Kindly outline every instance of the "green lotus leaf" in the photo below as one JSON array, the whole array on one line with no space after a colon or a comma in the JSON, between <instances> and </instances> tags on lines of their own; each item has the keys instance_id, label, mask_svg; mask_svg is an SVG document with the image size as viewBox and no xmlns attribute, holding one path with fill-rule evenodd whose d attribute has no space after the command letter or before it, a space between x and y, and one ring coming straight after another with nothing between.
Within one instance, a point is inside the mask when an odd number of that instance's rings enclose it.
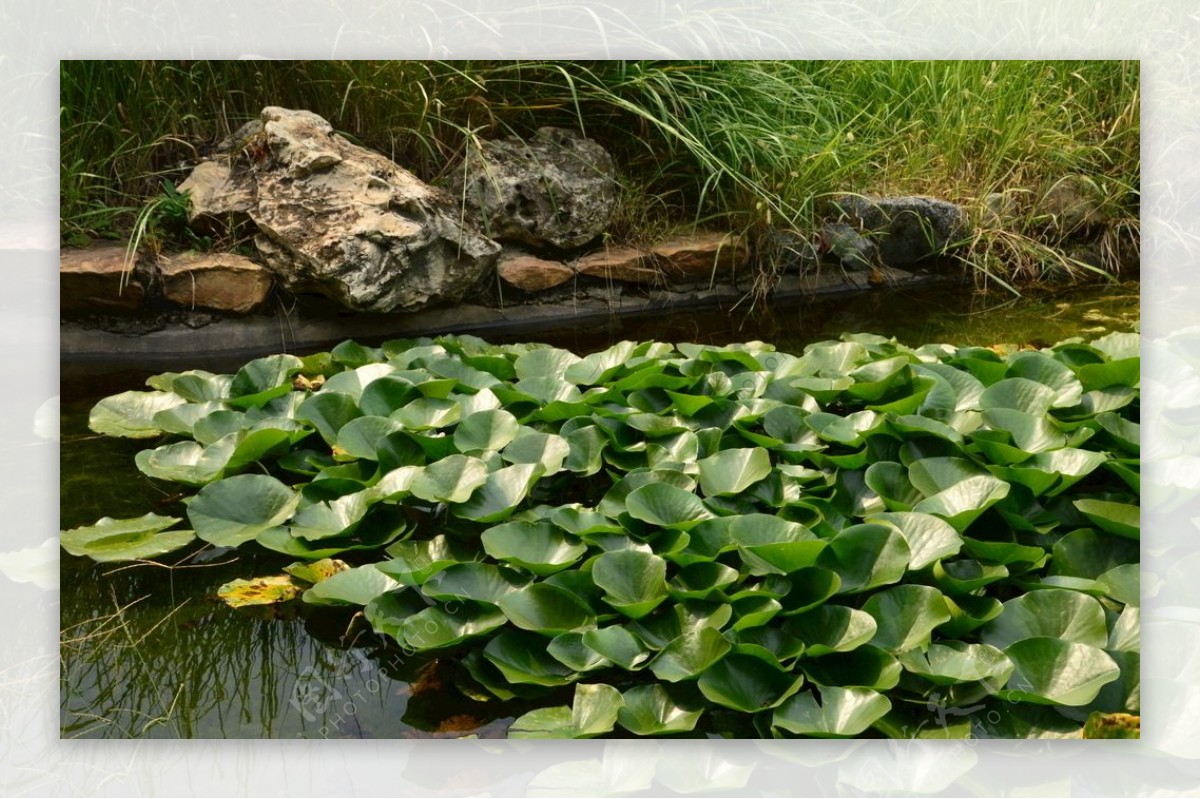
<instances>
[{"instance_id":1,"label":"green lotus leaf","mask_svg":"<svg viewBox=\"0 0 1200 799\"><path fill-rule=\"evenodd\" d=\"M600 385L608 382L624 368L635 348L634 342L622 341L602 351L591 354L568 365L562 374L570 382L582 385Z\"/></svg>"},{"instance_id":2,"label":"green lotus leaf","mask_svg":"<svg viewBox=\"0 0 1200 799\"><path fill-rule=\"evenodd\" d=\"M630 515L635 518L657 526L683 530L688 530L706 519L712 518L713 514L704 505L701 499L690 491L669 484L656 482L634 489L625 497L625 506Z\"/></svg>"},{"instance_id":3,"label":"green lotus leaf","mask_svg":"<svg viewBox=\"0 0 1200 799\"><path fill-rule=\"evenodd\" d=\"M895 527L879 524L862 524L846 527L830 540L817 565L837 573L841 581L839 593L856 593L896 582L902 579L909 565L911 554L905 539Z\"/></svg>"},{"instance_id":4,"label":"green lotus leaf","mask_svg":"<svg viewBox=\"0 0 1200 799\"><path fill-rule=\"evenodd\" d=\"M1021 567L1009 570L1015 572L1028 570L1032 566L1038 566L1046 560L1048 554L1042 547L1022 545L1014 541L994 540L986 541L964 537L964 547L969 554L978 559L1010 566L1017 564Z\"/></svg>"},{"instance_id":5,"label":"green lotus leaf","mask_svg":"<svg viewBox=\"0 0 1200 799\"><path fill-rule=\"evenodd\" d=\"M1130 605L1124 608L1113 624L1109 636L1107 648L1111 652L1127 652L1140 653L1140 611L1138 607Z\"/></svg>"},{"instance_id":6,"label":"green lotus leaf","mask_svg":"<svg viewBox=\"0 0 1200 799\"><path fill-rule=\"evenodd\" d=\"M494 375L487 371L476 368L461 361L456 358L430 359L425 366L431 373L440 377L454 380L458 387L473 392L489 389L500 384L500 380Z\"/></svg>"},{"instance_id":7,"label":"green lotus leaf","mask_svg":"<svg viewBox=\"0 0 1200 799\"><path fill-rule=\"evenodd\" d=\"M1013 670L1013 664L1001 650L985 644L972 644L960 641L932 643L926 650L915 648L899 654L899 659L905 670L918 675L937 685L950 685L958 683L985 682L990 685L1001 686L1007 681Z\"/></svg>"},{"instance_id":8,"label":"green lotus leaf","mask_svg":"<svg viewBox=\"0 0 1200 799\"><path fill-rule=\"evenodd\" d=\"M1087 705L1094 700L1104 685L1120 678L1120 668L1109 655L1099 648L1059 638L1047 637L1035 637L1016 641L1005 648L1004 652L1013 663L1014 670L1004 689L997 696L1014 701L1073 706ZM1029 595L1034 596L1050 591L1042 591Z\"/></svg>"},{"instance_id":9,"label":"green lotus leaf","mask_svg":"<svg viewBox=\"0 0 1200 799\"><path fill-rule=\"evenodd\" d=\"M1097 580L1107 596L1125 605L1136 607L1140 605L1140 564L1128 564L1115 567L1099 576Z\"/></svg>"},{"instance_id":10,"label":"green lotus leaf","mask_svg":"<svg viewBox=\"0 0 1200 799\"><path fill-rule=\"evenodd\" d=\"M382 416L360 416L347 421L337 432L336 446L345 456L373 461L378 459L378 451L388 436L404 428L400 423Z\"/></svg>"},{"instance_id":11,"label":"green lotus leaf","mask_svg":"<svg viewBox=\"0 0 1200 799\"><path fill-rule=\"evenodd\" d=\"M734 620L730 627L731 631L736 631L764 625L781 612L782 606L779 601L772 597L764 596L749 596L732 601Z\"/></svg>"},{"instance_id":12,"label":"green lotus leaf","mask_svg":"<svg viewBox=\"0 0 1200 799\"><path fill-rule=\"evenodd\" d=\"M502 626L507 619L495 606L465 601L451 606L436 605L417 612L403 619L396 628L396 637L402 646L418 652L442 649L455 646L469 639L485 635Z\"/></svg>"},{"instance_id":13,"label":"green lotus leaf","mask_svg":"<svg viewBox=\"0 0 1200 799\"><path fill-rule=\"evenodd\" d=\"M964 542L955 529L946 522L931 514L912 512L889 512L866 516L866 522L882 524L895 528L904 538L910 550L909 569L921 569L943 558L958 554Z\"/></svg>"},{"instance_id":14,"label":"green lotus leaf","mask_svg":"<svg viewBox=\"0 0 1200 799\"><path fill-rule=\"evenodd\" d=\"M174 393L193 403L208 403L212 401L220 401L228 399L233 376L224 374L215 374L202 370L189 370L181 373L169 373L151 378L146 381L149 386Z\"/></svg>"},{"instance_id":15,"label":"green lotus leaf","mask_svg":"<svg viewBox=\"0 0 1200 799\"><path fill-rule=\"evenodd\" d=\"M939 633L945 636L960 637L980 627L999 616L1005 608L1000 600L993 597L966 595L951 597L946 595L943 598L951 615L951 620L939 627Z\"/></svg>"},{"instance_id":16,"label":"green lotus leaf","mask_svg":"<svg viewBox=\"0 0 1200 799\"><path fill-rule=\"evenodd\" d=\"M489 556L518 566L540 576L549 575L567 568L581 557L587 549L586 545L569 537L549 522L512 522L492 527L484 532L481 537L483 547Z\"/></svg>"},{"instance_id":17,"label":"green lotus leaf","mask_svg":"<svg viewBox=\"0 0 1200 799\"><path fill-rule=\"evenodd\" d=\"M1013 355L1009 360L1009 372L1012 376L1029 379L1051 388L1056 393L1051 407L1060 408L1071 407L1079 403L1083 388L1078 377L1070 368L1053 357L1042 352L1024 351Z\"/></svg>"},{"instance_id":18,"label":"green lotus leaf","mask_svg":"<svg viewBox=\"0 0 1200 799\"><path fill-rule=\"evenodd\" d=\"M771 726L796 735L826 738L855 736L863 732L880 719L891 709L891 702L883 695L867 688L843 688L828 686L794 695L774 711Z\"/></svg>"},{"instance_id":19,"label":"green lotus leaf","mask_svg":"<svg viewBox=\"0 0 1200 799\"><path fill-rule=\"evenodd\" d=\"M314 541L331 538L351 533L371 507L375 498L372 490L369 489L355 493L347 494L326 502L318 502L298 508L289 525L291 535L310 541Z\"/></svg>"},{"instance_id":20,"label":"green lotus leaf","mask_svg":"<svg viewBox=\"0 0 1200 799\"><path fill-rule=\"evenodd\" d=\"M623 703L623 698L616 688L603 684L577 684L572 706L541 708L531 711L516 719L509 728L508 734L509 738L589 738L612 731Z\"/></svg>"},{"instance_id":21,"label":"green lotus leaf","mask_svg":"<svg viewBox=\"0 0 1200 799\"><path fill-rule=\"evenodd\" d=\"M578 507L561 506L551 514L550 519L555 525L572 534L580 537L597 534L622 533L623 529L615 522L603 514L596 511Z\"/></svg>"},{"instance_id":22,"label":"green lotus leaf","mask_svg":"<svg viewBox=\"0 0 1200 799\"><path fill-rule=\"evenodd\" d=\"M332 446L336 444L339 431L348 422L363 415L356 404L353 397L348 394L329 390L324 388L306 399L298 409L297 416L299 420L313 425L324 440Z\"/></svg>"},{"instance_id":23,"label":"green lotus leaf","mask_svg":"<svg viewBox=\"0 0 1200 799\"><path fill-rule=\"evenodd\" d=\"M802 676L789 673L776 664L752 655L735 653L727 655L703 672L698 681L699 690L707 699L715 704L748 713L753 713L776 707L801 688L804 680Z\"/></svg>"},{"instance_id":24,"label":"green lotus leaf","mask_svg":"<svg viewBox=\"0 0 1200 799\"><path fill-rule=\"evenodd\" d=\"M412 482L410 490L413 495L428 502L444 502L452 504L460 504L466 502L475 490L484 484L488 477L487 465L478 458L462 455L450 455L427 466Z\"/></svg>"},{"instance_id":25,"label":"green lotus leaf","mask_svg":"<svg viewBox=\"0 0 1200 799\"><path fill-rule=\"evenodd\" d=\"M537 347L524 353L517 358L514 364L516 376L521 379L547 376L561 378L567 371L573 365L582 361L579 357L567 351L550 347Z\"/></svg>"},{"instance_id":26,"label":"green lotus leaf","mask_svg":"<svg viewBox=\"0 0 1200 799\"><path fill-rule=\"evenodd\" d=\"M653 649L661 650L676 639L705 627L710 627L718 630L726 624L732 616L732 607L727 603L684 601L667 607L658 613L646 617L630 624L626 628Z\"/></svg>"},{"instance_id":27,"label":"green lotus leaf","mask_svg":"<svg viewBox=\"0 0 1200 799\"><path fill-rule=\"evenodd\" d=\"M1090 346L1104 353L1112 360L1119 360L1129 358L1140 357L1140 335L1136 333L1113 332L1092 341Z\"/></svg>"},{"instance_id":28,"label":"green lotus leaf","mask_svg":"<svg viewBox=\"0 0 1200 799\"><path fill-rule=\"evenodd\" d=\"M1020 411L1036 417L1045 416L1058 397L1058 393L1053 389L1041 383L1023 377L1014 377L1001 380L987 387L980 398L980 406L985 410L1004 408Z\"/></svg>"},{"instance_id":29,"label":"green lotus leaf","mask_svg":"<svg viewBox=\"0 0 1200 799\"><path fill-rule=\"evenodd\" d=\"M462 599L491 604L497 604L501 598L517 591L528 585L529 580L513 570L491 564L475 562L451 564L422 582L422 593L431 599L442 601Z\"/></svg>"},{"instance_id":30,"label":"green lotus leaf","mask_svg":"<svg viewBox=\"0 0 1200 799\"><path fill-rule=\"evenodd\" d=\"M227 411L227 407L223 402L215 401L197 402L189 402L177 405L155 413L150 421L152 425L164 432L179 435L192 436L194 427L197 422L211 414L220 411Z\"/></svg>"},{"instance_id":31,"label":"green lotus leaf","mask_svg":"<svg viewBox=\"0 0 1200 799\"><path fill-rule=\"evenodd\" d=\"M968 559L953 561L934 563L932 574L935 585L943 591L954 594L968 594L976 591L980 588L1008 577L1009 571L1003 564L990 564Z\"/></svg>"},{"instance_id":32,"label":"green lotus leaf","mask_svg":"<svg viewBox=\"0 0 1200 799\"><path fill-rule=\"evenodd\" d=\"M604 601L627 617L637 619L646 615L667 598L668 592L665 580L666 562L660 556L635 550L609 551L599 556L592 564L592 577L595 584L605 591Z\"/></svg>"},{"instance_id":33,"label":"green lotus leaf","mask_svg":"<svg viewBox=\"0 0 1200 799\"><path fill-rule=\"evenodd\" d=\"M1074 506L1095 525L1106 532L1125 538L1136 540L1140 540L1140 510L1136 505L1093 499L1074 500Z\"/></svg>"},{"instance_id":34,"label":"green lotus leaf","mask_svg":"<svg viewBox=\"0 0 1200 799\"><path fill-rule=\"evenodd\" d=\"M1062 448L1066 443L1066 437L1062 430L1048 417L1034 415L1011 409L991 409L983 412L983 421L991 430L1005 432L1015 447L1027 455Z\"/></svg>"},{"instance_id":35,"label":"green lotus leaf","mask_svg":"<svg viewBox=\"0 0 1200 799\"><path fill-rule=\"evenodd\" d=\"M692 731L703 712L703 704L695 699L687 696L677 687L656 683L632 687L623 693L623 705L618 712L617 723L633 734L643 736L688 732Z\"/></svg>"},{"instance_id":36,"label":"green lotus leaf","mask_svg":"<svg viewBox=\"0 0 1200 799\"><path fill-rule=\"evenodd\" d=\"M76 556L85 556L99 562L108 562L147 559L179 549L191 543L196 537L192 530L179 530L163 531L180 521L180 517L169 517L148 513L140 517L129 519L102 518L92 525L60 531L60 545L69 553Z\"/></svg>"},{"instance_id":37,"label":"green lotus leaf","mask_svg":"<svg viewBox=\"0 0 1200 799\"><path fill-rule=\"evenodd\" d=\"M487 475L482 485L463 503L452 509L453 515L479 522L489 523L503 520L513 513L542 475L540 466L536 464L515 464L494 471Z\"/></svg>"},{"instance_id":38,"label":"green lotus leaf","mask_svg":"<svg viewBox=\"0 0 1200 799\"><path fill-rule=\"evenodd\" d=\"M243 408L261 406L270 400L288 393L292 388L292 376L302 369L303 363L296 356L285 354L278 354L250 361L235 374L231 382L227 402L232 405Z\"/></svg>"},{"instance_id":39,"label":"green lotus leaf","mask_svg":"<svg viewBox=\"0 0 1200 799\"><path fill-rule=\"evenodd\" d=\"M409 540L399 542L390 546L386 551L393 559L375 564L380 571L405 585L421 585L435 574L453 565L473 560L472 553L463 545L441 534L431 539L417 541Z\"/></svg>"},{"instance_id":40,"label":"green lotus leaf","mask_svg":"<svg viewBox=\"0 0 1200 799\"><path fill-rule=\"evenodd\" d=\"M590 630L582 634L582 644L601 656L607 661L630 671L638 669L653 653L634 635L623 626L614 625L605 628Z\"/></svg>"},{"instance_id":41,"label":"green lotus leaf","mask_svg":"<svg viewBox=\"0 0 1200 799\"><path fill-rule=\"evenodd\" d=\"M279 525L292 516L299 503L299 495L280 481L266 475L239 475L211 483L202 488L188 506L187 515L198 537L217 546L238 546L255 538L260 532Z\"/></svg>"},{"instance_id":42,"label":"green lotus leaf","mask_svg":"<svg viewBox=\"0 0 1200 799\"><path fill-rule=\"evenodd\" d=\"M456 402L449 399L421 397L394 411L389 417L403 425L407 429L417 431L436 430L456 424L461 419L462 407Z\"/></svg>"},{"instance_id":43,"label":"green lotus leaf","mask_svg":"<svg viewBox=\"0 0 1200 799\"><path fill-rule=\"evenodd\" d=\"M1067 533L1054 544L1049 570L1050 575L1063 575L1091 579L1096 579L1106 572L1118 566L1137 563L1139 559L1139 548L1137 543L1126 539L1105 535L1099 535L1089 527Z\"/></svg>"},{"instance_id":44,"label":"green lotus leaf","mask_svg":"<svg viewBox=\"0 0 1200 799\"><path fill-rule=\"evenodd\" d=\"M349 551L377 550L386 546L408 531L407 525L402 524L397 526L387 525L371 526L368 530L360 526L353 534L322 539L318 542L309 542L304 539L292 536L291 532L286 527L274 527L261 531L255 538L256 542L265 548L294 557L316 561Z\"/></svg>"},{"instance_id":45,"label":"green lotus leaf","mask_svg":"<svg viewBox=\"0 0 1200 799\"><path fill-rule=\"evenodd\" d=\"M680 636L666 645L649 663L648 668L661 680L672 683L695 678L725 656L731 647L730 643L718 630L708 626L702 626Z\"/></svg>"},{"instance_id":46,"label":"green lotus leaf","mask_svg":"<svg viewBox=\"0 0 1200 799\"><path fill-rule=\"evenodd\" d=\"M184 398L173 393L158 391L128 391L101 399L89 412L89 428L94 432L110 436L140 439L157 437L164 432L154 421L157 414L187 403Z\"/></svg>"},{"instance_id":47,"label":"green lotus leaf","mask_svg":"<svg viewBox=\"0 0 1200 799\"><path fill-rule=\"evenodd\" d=\"M736 495L743 493L752 485L770 474L772 466L767 450L757 447L742 449L729 449L698 461L700 486L706 496Z\"/></svg>"},{"instance_id":48,"label":"green lotus leaf","mask_svg":"<svg viewBox=\"0 0 1200 799\"><path fill-rule=\"evenodd\" d=\"M1000 478L1029 487L1034 496L1055 496L1068 489L1108 460L1108 456L1103 453L1081 449L1066 447L1052 451L1039 453L1015 466L993 468L993 472Z\"/></svg>"},{"instance_id":49,"label":"green lotus leaf","mask_svg":"<svg viewBox=\"0 0 1200 799\"><path fill-rule=\"evenodd\" d=\"M836 652L850 651L870 641L876 634L878 627L875 619L864 611L839 605L825 604L805 613L791 617L783 626L783 631L804 643L807 656L815 657Z\"/></svg>"},{"instance_id":50,"label":"green lotus leaf","mask_svg":"<svg viewBox=\"0 0 1200 799\"><path fill-rule=\"evenodd\" d=\"M989 474L967 477L954 485L928 497L913 507L913 511L942 517L960 533L987 509L1008 495L1010 488L1009 484Z\"/></svg>"},{"instance_id":51,"label":"green lotus leaf","mask_svg":"<svg viewBox=\"0 0 1200 799\"><path fill-rule=\"evenodd\" d=\"M364 606L378 596L399 587L399 583L379 570L374 564L368 564L333 574L305 591L303 597L305 602L318 605L353 605Z\"/></svg>"},{"instance_id":52,"label":"green lotus leaf","mask_svg":"<svg viewBox=\"0 0 1200 799\"><path fill-rule=\"evenodd\" d=\"M706 599L738 580L740 576L736 569L717 562L696 562L681 568L669 582L668 589L671 595L677 598L692 599Z\"/></svg>"},{"instance_id":53,"label":"green lotus leaf","mask_svg":"<svg viewBox=\"0 0 1200 799\"><path fill-rule=\"evenodd\" d=\"M813 565L828 543L819 538L804 526L775 516L754 513L736 517L729 527L729 539L737 546L747 564L758 573L775 571L785 574Z\"/></svg>"},{"instance_id":54,"label":"green lotus leaf","mask_svg":"<svg viewBox=\"0 0 1200 799\"><path fill-rule=\"evenodd\" d=\"M344 365L353 369L371 363L378 363L384 359L384 355L380 349L363 346L352 340L347 340L334 347L330 352L331 359L335 362Z\"/></svg>"},{"instance_id":55,"label":"green lotus leaf","mask_svg":"<svg viewBox=\"0 0 1200 799\"><path fill-rule=\"evenodd\" d=\"M195 420L192 428L191 435L198 443L208 446L220 440L245 429L248 425L248 415L240 411L226 410L215 410ZM189 406L178 406L176 410Z\"/></svg>"},{"instance_id":56,"label":"green lotus leaf","mask_svg":"<svg viewBox=\"0 0 1200 799\"><path fill-rule=\"evenodd\" d=\"M400 375L394 373L377 377L361 390L357 400L358 407L366 414L374 416L387 417L422 395L414 381ZM349 391L348 396L353 396Z\"/></svg>"},{"instance_id":57,"label":"green lotus leaf","mask_svg":"<svg viewBox=\"0 0 1200 799\"><path fill-rule=\"evenodd\" d=\"M884 423L884 417L872 411L866 410L843 416L825 412L819 412L811 414L805 418L805 424L815 431L822 440L848 446L859 446L870 432Z\"/></svg>"},{"instance_id":58,"label":"green lotus leaf","mask_svg":"<svg viewBox=\"0 0 1200 799\"><path fill-rule=\"evenodd\" d=\"M590 629L596 625L596 618L590 607L574 594L562 588L544 583L536 583L498 597L496 602L509 620L519 628L553 636L566 632Z\"/></svg>"},{"instance_id":59,"label":"green lotus leaf","mask_svg":"<svg viewBox=\"0 0 1200 799\"><path fill-rule=\"evenodd\" d=\"M912 375L908 368L910 362L908 357L902 355L870 362L851 371L848 376L856 382L845 391L850 395L869 402L877 401Z\"/></svg>"},{"instance_id":60,"label":"green lotus leaf","mask_svg":"<svg viewBox=\"0 0 1200 799\"><path fill-rule=\"evenodd\" d=\"M876 620L877 632L869 643L895 653L906 651L915 647L924 647L930 642L932 630L952 618L941 592L928 586L912 585L901 585L873 594L861 608Z\"/></svg>"},{"instance_id":61,"label":"green lotus leaf","mask_svg":"<svg viewBox=\"0 0 1200 799\"><path fill-rule=\"evenodd\" d=\"M396 374L396 370L392 365L381 363L367 363L332 375L326 381L321 390L347 394L358 402L371 384L378 380L388 378Z\"/></svg>"},{"instance_id":62,"label":"green lotus leaf","mask_svg":"<svg viewBox=\"0 0 1200 799\"><path fill-rule=\"evenodd\" d=\"M590 425L562 434L567 441L569 452L563 464L564 468L583 476L589 476L603 469L603 456L607 443L607 439L599 428L594 425Z\"/></svg>"},{"instance_id":63,"label":"green lotus leaf","mask_svg":"<svg viewBox=\"0 0 1200 799\"><path fill-rule=\"evenodd\" d=\"M1025 639L1046 637L1102 648L1107 644L1108 633L1103 608L1096 599L1075 591L1063 589L1047 589L1030 592L1005 602L1003 612L982 630L981 642L1003 649L1014 643Z\"/></svg>"},{"instance_id":64,"label":"green lotus leaf","mask_svg":"<svg viewBox=\"0 0 1200 799\"><path fill-rule=\"evenodd\" d=\"M517 464L537 464L547 477L560 472L571 453L571 446L568 440L556 434L536 432L526 428L521 428L514 440L503 449L502 456L506 462Z\"/></svg>"},{"instance_id":65,"label":"green lotus leaf","mask_svg":"<svg viewBox=\"0 0 1200 799\"><path fill-rule=\"evenodd\" d=\"M465 417L457 426L453 436L455 445L460 452L468 454L486 450L500 450L509 444L516 436L520 426L513 415L503 410L483 410Z\"/></svg>"},{"instance_id":66,"label":"green lotus leaf","mask_svg":"<svg viewBox=\"0 0 1200 799\"><path fill-rule=\"evenodd\" d=\"M220 478L236 447L236 433L206 447L189 440L165 445L151 450L142 450L135 455L135 463L140 472L152 478L196 486L201 486Z\"/></svg>"},{"instance_id":67,"label":"green lotus leaf","mask_svg":"<svg viewBox=\"0 0 1200 799\"><path fill-rule=\"evenodd\" d=\"M781 616L793 615L807 611L821 604L837 593L841 585L841 579L837 573L820 567L807 567L788 574L791 584L790 591L778 598L782 607Z\"/></svg>"},{"instance_id":68,"label":"green lotus leaf","mask_svg":"<svg viewBox=\"0 0 1200 799\"><path fill-rule=\"evenodd\" d=\"M769 656L779 663L784 663L793 660L803 654L805 649L804 643L798 638L786 632L779 627L773 625L746 629L738 631L733 651L743 654L755 654L761 657Z\"/></svg>"},{"instance_id":69,"label":"green lotus leaf","mask_svg":"<svg viewBox=\"0 0 1200 799\"><path fill-rule=\"evenodd\" d=\"M867 467L864 476L864 483L881 498L889 511L898 512L911 511L913 506L922 500L924 496L910 481L907 468L899 463L888 461L878 461Z\"/></svg>"},{"instance_id":70,"label":"green lotus leaf","mask_svg":"<svg viewBox=\"0 0 1200 799\"><path fill-rule=\"evenodd\" d=\"M484 657L498 668L509 683L551 686L562 686L574 681L576 672L552 657L547 650L546 639L537 633L524 631L508 630L491 639L484 649Z\"/></svg>"},{"instance_id":71,"label":"green lotus leaf","mask_svg":"<svg viewBox=\"0 0 1200 799\"><path fill-rule=\"evenodd\" d=\"M547 646L547 650L552 657L575 672L585 672L610 666L612 662L591 647L584 643L584 636L592 634L596 630L589 630L585 633L581 632L566 632L554 637Z\"/></svg>"},{"instance_id":72,"label":"green lotus leaf","mask_svg":"<svg viewBox=\"0 0 1200 799\"><path fill-rule=\"evenodd\" d=\"M1095 420L1112 440L1122 449L1135 456L1140 453L1140 425L1111 412L1105 412L1096 414Z\"/></svg>"},{"instance_id":73,"label":"green lotus leaf","mask_svg":"<svg viewBox=\"0 0 1200 799\"><path fill-rule=\"evenodd\" d=\"M867 688L882 691L894 689L899 683L903 670L898 660L886 650L872 645L862 645L849 652L827 654L820 657L808 658L799 661L800 668L810 682L824 686Z\"/></svg>"}]
</instances>

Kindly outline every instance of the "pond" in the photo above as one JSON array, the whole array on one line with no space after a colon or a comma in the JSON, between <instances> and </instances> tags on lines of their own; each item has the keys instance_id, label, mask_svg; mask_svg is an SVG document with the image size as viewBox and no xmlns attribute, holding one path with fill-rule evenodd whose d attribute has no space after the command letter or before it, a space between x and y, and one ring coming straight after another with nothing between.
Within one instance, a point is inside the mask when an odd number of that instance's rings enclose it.
<instances>
[{"instance_id":1,"label":"pond","mask_svg":"<svg viewBox=\"0 0 1200 799\"><path fill-rule=\"evenodd\" d=\"M521 703L475 702L457 690L455 669L428 657L406 656L382 645L360 618L349 612L294 603L264 610L231 610L214 598L215 587L234 579L276 573L292 559L272 553L251 554L208 548L184 557L166 556L163 564L98 564L62 553L60 725L63 737L116 738L134 737L305 738L503 737L511 720L529 709ZM624 339L723 343L758 339L797 354L810 342L836 338L843 330L891 335L910 347L941 340L959 345L1013 343L1042 347L1071 336L1129 330L1138 320L1138 283L1115 286L1037 292L1017 301L953 291L872 293L849 299L795 304L765 312L701 313L617 321L591 327L546 331L538 340L585 354ZM101 396L140 386L146 375L132 372L89 382L65 381L62 410L61 527L89 524L102 516L133 517L148 512L183 515L175 485L148 480L135 468L134 455L146 443L93 435L87 428L87 411ZM695 734L728 735L738 731L710 726Z\"/></svg>"}]
</instances>

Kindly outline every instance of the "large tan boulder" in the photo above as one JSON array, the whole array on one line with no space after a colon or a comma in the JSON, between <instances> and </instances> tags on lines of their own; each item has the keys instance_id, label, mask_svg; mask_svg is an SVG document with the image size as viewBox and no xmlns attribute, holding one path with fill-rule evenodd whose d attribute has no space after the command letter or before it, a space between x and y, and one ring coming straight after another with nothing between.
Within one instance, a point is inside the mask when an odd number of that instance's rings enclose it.
<instances>
[{"instance_id":1,"label":"large tan boulder","mask_svg":"<svg viewBox=\"0 0 1200 799\"><path fill-rule=\"evenodd\" d=\"M461 210L455 200L378 153L356 146L334 133L326 120L309 112L267 106L258 121L241 129L215 158L199 166L179 188L191 192L193 220L245 213L260 231L256 242L265 264L289 289L321 291L351 309L381 312L416 309L436 301L458 301L489 273L501 248L461 220Z\"/></svg>"},{"instance_id":2,"label":"large tan boulder","mask_svg":"<svg viewBox=\"0 0 1200 799\"><path fill-rule=\"evenodd\" d=\"M187 308L203 308L236 313L246 313L260 306L266 298L272 284L271 272L241 255L230 253L186 253L163 257L158 264L164 297L174 303Z\"/></svg>"}]
</instances>

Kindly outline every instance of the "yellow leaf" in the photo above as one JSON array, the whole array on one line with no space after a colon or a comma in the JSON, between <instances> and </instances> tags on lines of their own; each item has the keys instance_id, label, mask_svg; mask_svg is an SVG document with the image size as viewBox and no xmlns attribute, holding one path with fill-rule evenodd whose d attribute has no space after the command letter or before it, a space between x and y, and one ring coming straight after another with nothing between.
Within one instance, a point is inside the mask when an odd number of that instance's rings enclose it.
<instances>
[{"instance_id":1,"label":"yellow leaf","mask_svg":"<svg viewBox=\"0 0 1200 799\"><path fill-rule=\"evenodd\" d=\"M296 598L304 589L293 581L289 575L276 575L248 580L236 579L221 586L216 594L231 607L241 607L282 603Z\"/></svg>"}]
</instances>

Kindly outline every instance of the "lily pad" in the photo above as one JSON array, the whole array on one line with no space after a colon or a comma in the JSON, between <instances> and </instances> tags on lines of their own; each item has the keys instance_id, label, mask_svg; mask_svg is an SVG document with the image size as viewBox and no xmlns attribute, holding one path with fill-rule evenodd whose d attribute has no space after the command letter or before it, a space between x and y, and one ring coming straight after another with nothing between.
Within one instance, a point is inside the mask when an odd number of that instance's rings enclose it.
<instances>
[{"instance_id":1,"label":"lily pad","mask_svg":"<svg viewBox=\"0 0 1200 799\"><path fill-rule=\"evenodd\" d=\"M177 407L185 403L185 399L173 393L160 391L128 391L102 399L89 412L89 427L92 431L106 435L138 439L159 437L163 431L154 420L159 412Z\"/></svg>"},{"instance_id":2,"label":"lily pad","mask_svg":"<svg viewBox=\"0 0 1200 799\"><path fill-rule=\"evenodd\" d=\"M860 734L885 715L891 708L891 702L883 695L867 688L842 688L829 686L818 688L795 695L774 711L772 718L772 727L797 735L822 738L849 737Z\"/></svg>"},{"instance_id":3,"label":"lily pad","mask_svg":"<svg viewBox=\"0 0 1200 799\"><path fill-rule=\"evenodd\" d=\"M803 677L789 673L777 664L756 656L734 652L727 655L703 672L698 681L698 686L702 694L713 703L746 713L753 713L776 707L797 691L803 683Z\"/></svg>"},{"instance_id":4,"label":"lily pad","mask_svg":"<svg viewBox=\"0 0 1200 799\"><path fill-rule=\"evenodd\" d=\"M187 515L198 537L217 546L239 546L255 538L260 532L278 526L291 517L299 502L299 494L274 478L264 475L240 475L223 479L202 488L188 506Z\"/></svg>"},{"instance_id":5,"label":"lily pad","mask_svg":"<svg viewBox=\"0 0 1200 799\"><path fill-rule=\"evenodd\" d=\"M631 688L623 693L623 705L618 712L617 723L633 734L644 736L689 732L693 730L703 711L702 703L684 696L682 691L674 687L655 683Z\"/></svg>"},{"instance_id":6,"label":"lily pad","mask_svg":"<svg viewBox=\"0 0 1200 799\"><path fill-rule=\"evenodd\" d=\"M631 549L607 552L597 558L592 567L592 577L595 584L605 591L604 601L627 617L638 619L649 613L668 597L668 590L665 580L666 562L657 555Z\"/></svg>"},{"instance_id":7,"label":"lily pad","mask_svg":"<svg viewBox=\"0 0 1200 799\"><path fill-rule=\"evenodd\" d=\"M1120 678L1120 668L1102 649L1058 638L1039 637L1020 640L1008 646L1004 651L1015 667L1004 691L1000 692L1001 698L1032 703L1080 706L1089 704L1105 685Z\"/></svg>"},{"instance_id":8,"label":"lily pad","mask_svg":"<svg viewBox=\"0 0 1200 799\"><path fill-rule=\"evenodd\" d=\"M537 575L544 576L563 570L579 559L587 549L586 545L568 536L549 522L512 522L490 528L483 533L481 538L483 546L489 556L523 568Z\"/></svg>"},{"instance_id":9,"label":"lily pad","mask_svg":"<svg viewBox=\"0 0 1200 799\"><path fill-rule=\"evenodd\" d=\"M133 519L116 519L104 517L92 525L60 531L60 545L72 555L89 557L99 562L138 560L147 559L174 551L190 544L196 537L192 530L179 530L163 531L180 521L179 517L170 517L149 513Z\"/></svg>"}]
</instances>

